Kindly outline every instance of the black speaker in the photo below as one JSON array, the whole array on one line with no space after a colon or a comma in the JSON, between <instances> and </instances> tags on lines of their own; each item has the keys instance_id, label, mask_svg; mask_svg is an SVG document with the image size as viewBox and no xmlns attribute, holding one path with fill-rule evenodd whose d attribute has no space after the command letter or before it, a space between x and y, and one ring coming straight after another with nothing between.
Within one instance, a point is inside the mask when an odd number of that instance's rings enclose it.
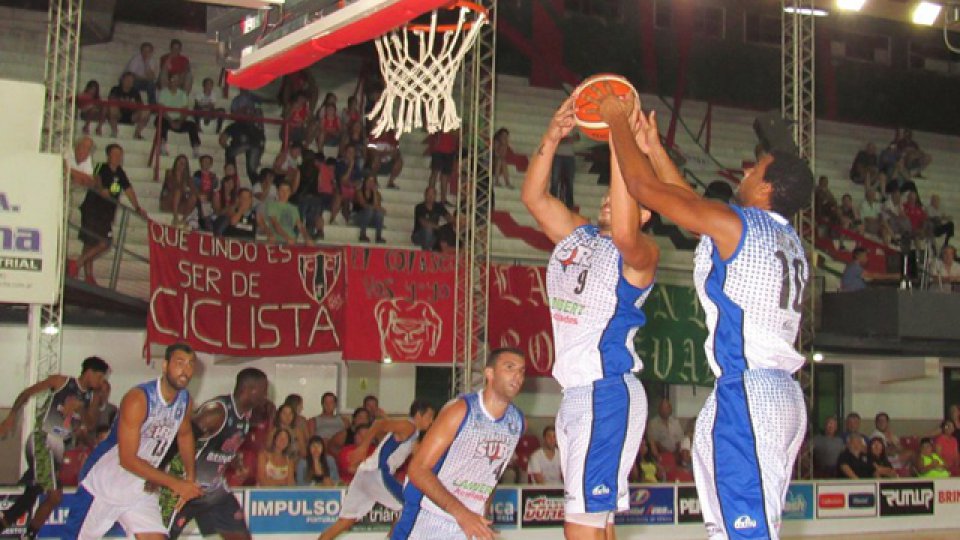
<instances>
[{"instance_id":1,"label":"black speaker","mask_svg":"<svg viewBox=\"0 0 960 540\"><path fill-rule=\"evenodd\" d=\"M113 32L116 6L116 0L84 0L81 22L81 46L105 43L111 41Z\"/></svg>"},{"instance_id":2,"label":"black speaker","mask_svg":"<svg viewBox=\"0 0 960 540\"><path fill-rule=\"evenodd\" d=\"M794 141L792 131L789 126L787 121L781 117L779 111L772 111L757 117L754 122L753 127L756 134L763 149L767 152L778 151L787 152L795 155L799 155L799 149Z\"/></svg>"}]
</instances>

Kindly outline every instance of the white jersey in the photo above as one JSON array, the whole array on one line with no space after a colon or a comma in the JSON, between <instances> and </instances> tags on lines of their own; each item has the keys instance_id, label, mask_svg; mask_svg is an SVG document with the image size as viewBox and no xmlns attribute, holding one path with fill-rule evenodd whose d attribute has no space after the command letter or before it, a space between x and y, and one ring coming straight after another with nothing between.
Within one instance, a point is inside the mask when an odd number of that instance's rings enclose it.
<instances>
[{"instance_id":1,"label":"white jersey","mask_svg":"<svg viewBox=\"0 0 960 540\"><path fill-rule=\"evenodd\" d=\"M413 434L403 441L398 441L392 433L387 434L379 444L373 454L369 456L358 466L358 470L363 471L369 471L380 470L392 475L399 469L411 454L415 443L419 437L419 431L415 430Z\"/></svg>"},{"instance_id":2,"label":"white jersey","mask_svg":"<svg viewBox=\"0 0 960 540\"><path fill-rule=\"evenodd\" d=\"M108 438L98 444L83 467L86 471L81 481L82 486L96 498L118 505L126 505L144 495L144 479L130 472L120 465L118 449L118 427L120 423L119 419L113 423ZM179 391L171 403L165 403L160 390L160 379L139 384L136 388L144 392L147 403L147 413L140 430L140 444L136 455L154 467L158 467L174 441L189 407L190 397L186 390Z\"/></svg>"},{"instance_id":3,"label":"white jersey","mask_svg":"<svg viewBox=\"0 0 960 540\"><path fill-rule=\"evenodd\" d=\"M704 345L708 361L715 376L736 375L748 369L778 369L793 373L803 365L804 359L793 347L800 324L803 292L810 274L800 239L788 221L778 214L751 207L730 206L744 223L740 243L730 258L724 261L716 250L712 238L703 235L696 251L694 281L704 311L709 334Z\"/></svg>"},{"instance_id":4,"label":"white jersey","mask_svg":"<svg viewBox=\"0 0 960 540\"><path fill-rule=\"evenodd\" d=\"M641 307L652 289L652 284L642 289L633 286L623 276L621 255L610 237L600 235L597 226L585 225L577 229L557 244L551 256L547 270L547 284L555 344L555 359L553 375L563 388L588 385L599 379L621 377L624 373L640 371L642 363L634 348L634 337L637 331L646 321Z\"/></svg>"}]
</instances>

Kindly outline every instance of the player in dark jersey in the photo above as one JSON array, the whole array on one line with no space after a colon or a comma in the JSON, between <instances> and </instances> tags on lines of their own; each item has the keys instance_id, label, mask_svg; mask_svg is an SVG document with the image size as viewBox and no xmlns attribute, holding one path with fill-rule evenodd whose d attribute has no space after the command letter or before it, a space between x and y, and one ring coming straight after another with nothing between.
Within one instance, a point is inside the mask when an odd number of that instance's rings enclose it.
<instances>
[{"instance_id":1,"label":"player in dark jersey","mask_svg":"<svg viewBox=\"0 0 960 540\"><path fill-rule=\"evenodd\" d=\"M225 469L236 460L238 450L243 443L250 426L250 414L253 409L262 405L266 399L268 390L267 375L257 368L245 368L237 374L233 394L217 396L201 405L193 417L194 432L198 442L196 457L196 482L202 487L203 495L186 503L172 518L169 528L169 540L177 539L186 525L195 519L203 536L218 534L226 540L245 540L251 538L244 519L242 509L226 484Z\"/></svg>"},{"instance_id":2,"label":"player in dark jersey","mask_svg":"<svg viewBox=\"0 0 960 540\"><path fill-rule=\"evenodd\" d=\"M77 444L77 440L94 436L100 405L98 391L109 370L108 364L99 357L93 356L83 360L80 376L76 378L63 375L53 375L24 390L18 395L7 416L0 425L0 437L5 437L15 428L20 411L32 397L45 392L51 392L46 396L45 413L25 446L29 467L20 482L25 485L25 491L10 508L0 514L0 532L11 525L32 508L40 494L47 494L28 526L25 537L34 538L53 509L59 505L63 491L57 480L59 468L62 464L64 451Z\"/></svg>"}]
</instances>

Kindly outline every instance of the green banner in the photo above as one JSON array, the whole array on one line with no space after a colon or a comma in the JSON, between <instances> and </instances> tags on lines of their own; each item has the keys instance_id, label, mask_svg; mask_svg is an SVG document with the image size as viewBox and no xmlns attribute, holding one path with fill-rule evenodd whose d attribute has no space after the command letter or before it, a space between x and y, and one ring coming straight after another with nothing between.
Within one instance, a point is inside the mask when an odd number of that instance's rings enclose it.
<instances>
[{"instance_id":1,"label":"green banner","mask_svg":"<svg viewBox=\"0 0 960 540\"><path fill-rule=\"evenodd\" d=\"M694 288L690 287L667 285L656 285L643 306L647 321L637 334L635 341L636 348L644 364L640 379L675 384L710 386L714 383L714 376L708 365L703 347L707 334L704 318L704 313Z\"/></svg>"}]
</instances>

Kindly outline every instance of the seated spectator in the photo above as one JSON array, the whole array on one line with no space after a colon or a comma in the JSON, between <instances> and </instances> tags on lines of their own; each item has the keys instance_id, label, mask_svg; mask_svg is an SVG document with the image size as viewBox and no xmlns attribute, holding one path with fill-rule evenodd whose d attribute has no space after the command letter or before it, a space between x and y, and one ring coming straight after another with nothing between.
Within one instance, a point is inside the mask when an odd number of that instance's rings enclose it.
<instances>
[{"instance_id":1,"label":"seated spectator","mask_svg":"<svg viewBox=\"0 0 960 540\"><path fill-rule=\"evenodd\" d=\"M912 130L908 129L904 129L901 135L893 141L896 145L898 151L902 156L905 162L905 166L912 176L922 177L922 172L932 161L932 156L921 150L919 146L912 138Z\"/></svg>"},{"instance_id":2,"label":"seated spectator","mask_svg":"<svg viewBox=\"0 0 960 540\"><path fill-rule=\"evenodd\" d=\"M329 105L337 106L338 98L334 92L328 92L324 97L322 104L320 106L321 111L325 107Z\"/></svg>"},{"instance_id":3,"label":"seated spectator","mask_svg":"<svg viewBox=\"0 0 960 540\"><path fill-rule=\"evenodd\" d=\"M225 113L226 111L221 102L214 88L214 81L210 78L205 78L202 82L202 87L198 92L194 93L191 99L194 111ZM223 125L224 117L222 116L215 117L203 115L195 115L195 119L198 126L209 126L212 122L216 122L216 133L220 133Z\"/></svg>"},{"instance_id":4,"label":"seated spectator","mask_svg":"<svg viewBox=\"0 0 960 540\"><path fill-rule=\"evenodd\" d=\"M372 421L385 419L389 418L386 413L379 405L379 399L374 395L368 395L364 397L363 403L363 407L368 413Z\"/></svg>"},{"instance_id":5,"label":"seated spectator","mask_svg":"<svg viewBox=\"0 0 960 540\"><path fill-rule=\"evenodd\" d=\"M322 412L310 420L312 431L315 435L321 437L325 442L329 442L334 436L342 431L346 430L349 426L345 419L338 414L338 397L332 392L327 392L322 395L321 402Z\"/></svg>"},{"instance_id":6,"label":"seated spectator","mask_svg":"<svg viewBox=\"0 0 960 540\"><path fill-rule=\"evenodd\" d=\"M302 93L297 95L284 116L286 122L285 127L287 135L287 140L290 145L303 145L308 138L309 130L312 126L310 119L310 110L308 101L306 96ZM279 131L281 140L283 140L284 135L284 128Z\"/></svg>"},{"instance_id":7,"label":"seated spectator","mask_svg":"<svg viewBox=\"0 0 960 540\"><path fill-rule=\"evenodd\" d=\"M912 176L906 165L906 155L901 155L890 173L886 177L887 180L885 188L888 193L894 190L900 191L901 194L911 191L917 192L917 188L916 183L912 180Z\"/></svg>"},{"instance_id":8,"label":"seated spectator","mask_svg":"<svg viewBox=\"0 0 960 540\"><path fill-rule=\"evenodd\" d=\"M224 163L224 174L220 181L220 187L217 193L219 200L219 205L223 213L228 206L235 205L239 191L239 180L236 172L236 168L233 164Z\"/></svg>"},{"instance_id":9,"label":"seated spectator","mask_svg":"<svg viewBox=\"0 0 960 540\"><path fill-rule=\"evenodd\" d=\"M80 207L81 226L79 237L83 245L80 256L75 260L68 260L67 275L76 279L79 274L79 268L83 268L86 282L96 285L93 270L93 262L110 248L112 240L112 228L121 194L125 194L136 212L146 219L146 211L140 206L135 192L122 166L124 157L123 148L117 144L109 144L105 150L108 162L98 165L94 177L97 183L88 190Z\"/></svg>"},{"instance_id":10,"label":"seated spectator","mask_svg":"<svg viewBox=\"0 0 960 540\"><path fill-rule=\"evenodd\" d=\"M903 208L903 204L901 198L901 194L899 190L893 190L888 193L888 198L883 207L882 216L893 235L899 238L905 237L909 239L912 231L912 225Z\"/></svg>"},{"instance_id":11,"label":"seated spectator","mask_svg":"<svg viewBox=\"0 0 960 540\"><path fill-rule=\"evenodd\" d=\"M356 465L351 464L351 456L357 448L359 442L370 428L370 424L361 424L353 427L353 440L342 447L337 456L337 466L342 483L348 484L352 481L356 471ZM368 446L368 455L373 453L376 449L376 445L372 444Z\"/></svg>"},{"instance_id":12,"label":"seated spectator","mask_svg":"<svg viewBox=\"0 0 960 540\"><path fill-rule=\"evenodd\" d=\"M303 95L307 102L309 111L315 110L319 94L318 86L315 79L308 69L301 70L284 76L281 80L280 91L279 90L278 100L283 108L283 112L285 117L299 95Z\"/></svg>"},{"instance_id":13,"label":"seated spectator","mask_svg":"<svg viewBox=\"0 0 960 540\"><path fill-rule=\"evenodd\" d=\"M927 214L919 200L916 192L908 191L906 194L906 198L903 204L903 210L904 214L910 222L912 238L920 240L930 237L931 227L928 221Z\"/></svg>"},{"instance_id":14,"label":"seated spectator","mask_svg":"<svg viewBox=\"0 0 960 540\"><path fill-rule=\"evenodd\" d=\"M142 132L152 113L145 109L137 109L119 106L123 103L138 105L142 104L142 99L140 95L140 91L135 88L135 76L128 72L121 77L119 85L112 87L107 99L112 102L108 107L106 113L107 119L111 127L111 137L116 138L118 134L118 123L135 125L134 139L143 139Z\"/></svg>"},{"instance_id":15,"label":"seated spectator","mask_svg":"<svg viewBox=\"0 0 960 540\"><path fill-rule=\"evenodd\" d=\"M170 131L188 134L195 158L200 156L200 141L197 124L193 121L188 119L186 112L163 112L162 121L158 118L161 134L161 155L168 155L167 136ZM188 95L182 90L179 75L171 75L166 86L159 92L158 99L159 104L165 107L176 109L189 109Z\"/></svg>"},{"instance_id":16,"label":"seated spectator","mask_svg":"<svg viewBox=\"0 0 960 540\"><path fill-rule=\"evenodd\" d=\"M369 243L370 239L367 235L367 229L372 225L375 230L375 242L381 244L386 242L382 235L386 211L383 207L381 194L377 186L376 176L372 172L368 172L365 177L361 189L355 193L353 205L353 223L360 228L359 242Z\"/></svg>"},{"instance_id":17,"label":"seated spectator","mask_svg":"<svg viewBox=\"0 0 960 540\"><path fill-rule=\"evenodd\" d=\"M660 400L658 411L658 416L650 419L647 426L647 435L651 443L655 446L654 451L659 454L665 452L674 453L679 450L680 442L684 435L682 427L678 419L672 415L672 406L669 400L665 397Z\"/></svg>"},{"instance_id":18,"label":"seated spectator","mask_svg":"<svg viewBox=\"0 0 960 540\"><path fill-rule=\"evenodd\" d=\"M292 191L290 184L283 180L277 187L277 200L266 203L264 217L265 230L269 242L274 243L293 244L297 242L298 232L302 235L304 242L309 245L313 244L312 240L301 219L297 207L288 202Z\"/></svg>"},{"instance_id":19,"label":"seated spectator","mask_svg":"<svg viewBox=\"0 0 960 540\"><path fill-rule=\"evenodd\" d=\"M346 129L344 137L342 137L338 155L343 155L347 146L352 146L360 166L362 169L366 145L366 137L364 133L362 124L359 122L355 122Z\"/></svg>"},{"instance_id":20,"label":"seated spectator","mask_svg":"<svg viewBox=\"0 0 960 540\"><path fill-rule=\"evenodd\" d=\"M847 438L846 449L838 456L837 477L845 479L860 479L873 478L875 470L866 451L863 437L858 433L853 433Z\"/></svg>"},{"instance_id":21,"label":"seated spectator","mask_svg":"<svg viewBox=\"0 0 960 540\"><path fill-rule=\"evenodd\" d=\"M845 194L841 197L840 214L841 226L846 229L855 231L862 235L865 233L864 225L858 210L853 204L852 198L850 194Z\"/></svg>"},{"instance_id":22,"label":"seated spectator","mask_svg":"<svg viewBox=\"0 0 960 540\"><path fill-rule=\"evenodd\" d=\"M270 444L259 452L257 470L257 485L261 487L275 487L295 486L295 476L297 457L296 447L292 444L292 434L286 429L281 428L274 430L270 438Z\"/></svg>"},{"instance_id":23,"label":"seated spectator","mask_svg":"<svg viewBox=\"0 0 960 540\"><path fill-rule=\"evenodd\" d=\"M839 206L835 197L829 188L829 181L827 176L820 176L814 194L815 211L817 218L825 221L831 224L837 224L841 223Z\"/></svg>"},{"instance_id":24,"label":"seated spectator","mask_svg":"<svg viewBox=\"0 0 960 540\"><path fill-rule=\"evenodd\" d=\"M182 83L182 86L186 93L190 93L192 89L193 79L193 75L189 58L182 54L182 42L177 39L172 39L169 46L169 52L161 57L159 62L160 70L158 79L162 87L164 81L169 80L169 75L177 75Z\"/></svg>"},{"instance_id":25,"label":"seated spectator","mask_svg":"<svg viewBox=\"0 0 960 540\"><path fill-rule=\"evenodd\" d=\"M508 129L504 128L500 128L495 134L493 139L492 172L495 186L504 186L509 189L513 189L510 183L508 163L507 159L511 151L509 139L510 134ZM501 185L501 178L503 182Z\"/></svg>"},{"instance_id":26,"label":"seated spectator","mask_svg":"<svg viewBox=\"0 0 960 540\"><path fill-rule=\"evenodd\" d=\"M884 412L878 412L875 417L875 431L871 434L870 439L879 438L884 441L886 452L894 466L899 466L903 463L909 462L913 458L911 450L903 448L900 439L892 430L890 426L890 419L888 414Z\"/></svg>"},{"instance_id":27,"label":"seated spectator","mask_svg":"<svg viewBox=\"0 0 960 540\"><path fill-rule=\"evenodd\" d=\"M887 455L886 446L882 437L875 437L870 439L868 456L870 463L874 470L873 477L880 478L896 478L898 475Z\"/></svg>"},{"instance_id":28,"label":"seated spectator","mask_svg":"<svg viewBox=\"0 0 960 540\"><path fill-rule=\"evenodd\" d=\"M220 212L218 192L220 185L219 180L212 170L213 160L210 155L202 155L199 160L201 169L195 172L193 178L197 201L197 221L201 230L212 231L214 221Z\"/></svg>"},{"instance_id":29,"label":"seated spectator","mask_svg":"<svg viewBox=\"0 0 960 540\"><path fill-rule=\"evenodd\" d=\"M128 62L124 70L124 75L129 72L134 76L133 85L133 89L137 92L145 91L148 96L148 103L152 105L157 103L156 85L159 74L159 65L157 59L153 56L154 48L152 44L148 42L143 42L140 47L139 53L135 54Z\"/></svg>"},{"instance_id":30,"label":"seated spectator","mask_svg":"<svg viewBox=\"0 0 960 540\"><path fill-rule=\"evenodd\" d=\"M257 216L258 226L261 230L265 230L265 212L267 203L277 199L274 181L275 175L272 169L266 168L262 168L257 178L257 182L253 184L252 192L254 199L254 207Z\"/></svg>"},{"instance_id":31,"label":"seated spectator","mask_svg":"<svg viewBox=\"0 0 960 540\"><path fill-rule=\"evenodd\" d=\"M941 254L939 258L933 262L931 270L931 289L943 292L951 292L955 289L955 284L960 283L960 265L956 261L956 251L953 246L947 245L941 250Z\"/></svg>"},{"instance_id":32,"label":"seated spectator","mask_svg":"<svg viewBox=\"0 0 960 540\"><path fill-rule=\"evenodd\" d=\"M932 440L925 436L920 443L920 452L916 461L917 476L921 478L946 478L950 476L950 471L948 470L945 462L941 456L935 452L934 446Z\"/></svg>"},{"instance_id":33,"label":"seated spectator","mask_svg":"<svg viewBox=\"0 0 960 540\"><path fill-rule=\"evenodd\" d=\"M327 454L323 437L315 436L308 441L307 456L300 460L297 465L296 476L297 485L304 486L335 486L339 480L337 472L336 461Z\"/></svg>"},{"instance_id":34,"label":"seated spectator","mask_svg":"<svg viewBox=\"0 0 960 540\"><path fill-rule=\"evenodd\" d=\"M951 216L944 213L940 206L940 199L939 195L935 194L930 197L930 203L926 210L931 230L931 236L935 237L944 236L944 241L943 246L946 247L950 240L954 235L954 223Z\"/></svg>"},{"instance_id":35,"label":"seated spectator","mask_svg":"<svg viewBox=\"0 0 960 540\"><path fill-rule=\"evenodd\" d=\"M353 202L359 187L363 179L363 171L360 166L359 158L354 147L349 146L344 149L344 153L338 158L335 168L336 184L338 185L342 203L341 208L344 219L349 223L353 207ZM332 224L336 216L332 215L330 222Z\"/></svg>"},{"instance_id":36,"label":"seated spectator","mask_svg":"<svg viewBox=\"0 0 960 540\"><path fill-rule=\"evenodd\" d=\"M106 432L101 434L104 439L107 435L118 413L118 407L109 401L111 390L111 386L108 380L104 379L101 383L99 390L100 397L99 401L101 405L97 413L97 420L96 424L98 437L101 435L100 428L106 428ZM98 439L95 443L99 443L102 439Z\"/></svg>"},{"instance_id":37,"label":"seated spectator","mask_svg":"<svg viewBox=\"0 0 960 540\"><path fill-rule=\"evenodd\" d=\"M312 155L301 171L301 180L299 189L295 197L300 214L312 238L317 239L324 239L324 228L323 211L330 211L331 223L340 209L340 196L336 186L335 171L336 161L332 158L326 159L322 153L317 153Z\"/></svg>"},{"instance_id":38,"label":"seated spectator","mask_svg":"<svg viewBox=\"0 0 960 540\"><path fill-rule=\"evenodd\" d=\"M306 456L306 450L307 436L305 428L299 425L298 418L293 405L289 403L283 403L277 410L273 422L273 430L287 430L291 436L291 453L300 458Z\"/></svg>"},{"instance_id":39,"label":"seated spectator","mask_svg":"<svg viewBox=\"0 0 960 540\"><path fill-rule=\"evenodd\" d=\"M303 440L305 441L310 437L309 428L309 423L307 419L303 414L304 405L302 396L293 392L285 398L283 405L288 405L292 407L296 415L295 422L295 428L299 435L303 435ZM306 443L304 443L304 456L305 454Z\"/></svg>"},{"instance_id":40,"label":"seated spectator","mask_svg":"<svg viewBox=\"0 0 960 540\"><path fill-rule=\"evenodd\" d=\"M447 196L451 177L459 148L459 129L449 132L439 132L431 135L430 151L431 151L430 172L428 187L435 188L439 180L440 187L439 192L441 205L450 204Z\"/></svg>"},{"instance_id":41,"label":"seated spectator","mask_svg":"<svg viewBox=\"0 0 960 540\"><path fill-rule=\"evenodd\" d=\"M278 187L280 183L285 182L291 186L292 193L298 192L299 188L301 174L300 167L303 162L303 148L301 144L291 144L290 148L282 149L275 160L273 168L275 175L275 183Z\"/></svg>"},{"instance_id":42,"label":"seated spectator","mask_svg":"<svg viewBox=\"0 0 960 540\"><path fill-rule=\"evenodd\" d=\"M879 161L875 144L869 141L865 148L858 151L855 157L849 173L850 180L857 184L864 185L865 189L873 189L878 185Z\"/></svg>"},{"instance_id":43,"label":"seated spectator","mask_svg":"<svg viewBox=\"0 0 960 540\"><path fill-rule=\"evenodd\" d=\"M884 181L892 175L897 163L900 159L901 155L897 148L896 142L892 142L883 149L878 157L878 166L879 172L882 177L878 177L878 184L881 189L884 185Z\"/></svg>"},{"instance_id":44,"label":"seated spectator","mask_svg":"<svg viewBox=\"0 0 960 540\"><path fill-rule=\"evenodd\" d=\"M543 442L542 446L532 453L529 458L527 470L530 484L562 484L561 462L557 446L556 434L554 426L550 425L545 427L542 433Z\"/></svg>"},{"instance_id":45,"label":"seated spectator","mask_svg":"<svg viewBox=\"0 0 960 540\"><path fill-rule=\"evenodd\" d=\"M245 121L235 121L219 134L219 145L225 150L225 162L236 165L236 158L243 153L248 177L253 186L259 181L258 174L262 157L265 147L265 136L261 126L253 122Z\"/></svg>"},{"instance_id":46,"label":"seated spectator","mask_svg":"<svg viewBox=\"0 0 960 540\"><path fill-rule=\"evenodd\" d=\"M355 444L356 440L356 431L358 426L370 424L372 419L370 414L364 407L358 407L353 412L349 426L334 435L328 442L329 452L331 455L338 456L341 449L346 445Z\"/></svg>"},{"instance_id":47,"label":"seated spectator","mask_svg":"<svg viewBox=\"0 0 960 540\"><path fill-rule=\"evenodd\" d=\"M319 151L323 151L324 148L331 147L339 148L343 129L337 111L335 104L325 104L318 112L315 124L317 133L316 137L317 147Z\"/></svg>"},{"instance_id":48,"label":"seated spectator","mask_svg":"<svg viewBox=\"0 0 960 540\"><path fill-rule=\"evenodd\" d=\"M838 459L845 447L843 439L837 435L838 427L837 418L830 416L825 421L823 432L813 437L811 441L811 446L813 461L813 470L814 478L835 478Z\"/></svg>"},{"instance_id":49,"label":"seated spectator","mask_svg":"<svg viewBox=\"0 0 960 540\"><path fill-rule=\"evenodd\" d=\"M666 480L666 474L657 457L653 452L651 447L648 443L645 436L641 441L641 445L634 464L634 481L648 484L662 482Z\"/></svg>"},{"instance_id":50,"label":"seated spectator","mask_svg":"<svg viewBox=\"0 0 960 540\"><path fill-rule=\"evenodd\" d=\"M83 134L89 134L90 123L94 121L99 122L96 131L97 135L102 135L102 128L105 118L105 107L100 102L101 99L99 83L95 80L90 80L85 86L83 91L76 96L76 105L80 117L84 122L82 129Z\"/></svg>"},{"instance_id":51,"label":"seated spectator","mask_svg":"<svg viewBox=\"0 0 960 540\"><path fill-rule=\"evenodd\" d=\"M856 412L849 412L845 419L845 426L842 438L845 444L846 444L849 438L853 434L859 434L863 442L868 438L860 431L861 421L861 416Z\"/></svg>"},{"instance_id":52,"label":"seated spectator","mask_svg":"<svg viewBox=\"0 0 960 540\"><path fill-rule=\"evenodd\" d=\"M461 236L460 241L462 245L464 241L462 235L466 226L464 214L460 212L454 212L453 216L443 225L438 228L436 232L436 241L434 246L434 250L445 254L455 254L457 243L459 230Z\"/></svg>"},{"instance_id":53,"label":"seated spectator","mask_svg":"<svg viewBox=\"0 0 960 540\"><path fill-rule=\"evenodd\" d=\"M414 223L411 241L425 250L433 250L436 244L437 231L440 227L440 220L451 221L451 215L444 205L436 202L436 189L431 186L424 191L424 201L417 204L414 210Z\"/></svg>"},{"instance_id":54,"label":"seated spectator","mask_svg":"<svg viewBox=\"0 0 960 540\"><path fill-rule=\"evenodd\" d=\"M97 181L94 176L94 167L92 161L92 151L94 147L94 142L90 137L85 135L78 138L73 148L66 151L64 157L66 167L69 172L71 184L80 187L89 188L96 187Z\"/></svg>"},{"instance_id":55,"label":"seated spectator","mask_svg":"<svg viewBox=\"0 0 960 540\"><path fill-rule=\"evenodd\" d=\"M399 147L399 143L393 130L389 130L376 137L369 137L367 143L367 153L365 161L365 167L371 170L376 174L383 174L389 166L389 179L386 187L393 190L397 187L395 181L402 171L404 163Z\"/></svg>"},{"instance_id":56,"label":"seated spectator","mask_svg":"<svg viewBox=\"0 0 960 540\"><path fill-rule=\"evenodd\" d=\"M866 249L858 246L853 250L851 262L847 264L841 278L840 289L843 292L852 292L862 290L866 288L868 282L877 281L894 281L899 279L901 275L894 273L885 273L869 272L865 270L868 259Z\"/></svg>"},{"instance_id":57,"label":"seated spectator","mask_svg":"<svg viewBox=\"0 0 960 540\"><path fill-rule=\"evenodd\" d=\"M892 237L892 232L882 216L883 204L877 200L877 192L873 189L867 189L865 192L865 198L859 203L859 215L863 222L863 226L864 232L880 237L884 244L889 244Z\"/></svg>"},{"instance_id":58,"label":"seated spectator","mask_svg":"<svg viewBox=\"0 0 960 540\"><path fill-rule=\"evenodd\" d=\"M341 124L346 132L351 132L354 125L360 125L361 127L360 131L362 134L362 127L363 119L358 104L357 96L349 96L345 107L343 110L341 117Z\"/></svg>"},{"instance_id":59,"label":"seated spectator","mask_svg":"<svg viewBox=\"0 0 960 540\"><path fill-rule=\"evenodd\" d=\"M226 224L223 228L222 235L227 237L244 239L250 241L254 241L256 237L258 223L256 211L254 207L252 193L250 189L246 188L240 188L236 204L228 208L224 216L226 219Z\"/></svg>"},{"instance_id":60,"label":"seated spectator","mask_svg":"<svg viewBox=\"0 0 960 540\"><path fill-rule=\"evenodd\" d=\"M960 446L955 435L956 430L954 422L949 419L945 419L940 426L940 433L933 440L934 450L943 459L947 469L955 474L960 468Z\"/></svg>"},{"instance_id":61,"label":"seated spectator","mask_svg":"<svg viewBox=\"0 0 960 540\"><path fill-rule=\"evenodd\" d=\"M694 480L691 449L688 441L682 445L676 454L676 462L675 466L667 470L666 475L666 481L671 483L684 482L693 482Z\"/></svg>"},{"instance_id":62,"label":"seated spectator","mask_svg":"<svg viewBox=\"0 0 960 540\"><path fill-rule=\"evenodd\" d=\"M172 167L166 170L160 197L160 209L164 212L169 212L173 214L172 225L176 227L193 222L192 230L198 228L197 201L197 190L189 170L189 162L186 155L181 154L176 157Z\"/></svg>"}]
</instances>

